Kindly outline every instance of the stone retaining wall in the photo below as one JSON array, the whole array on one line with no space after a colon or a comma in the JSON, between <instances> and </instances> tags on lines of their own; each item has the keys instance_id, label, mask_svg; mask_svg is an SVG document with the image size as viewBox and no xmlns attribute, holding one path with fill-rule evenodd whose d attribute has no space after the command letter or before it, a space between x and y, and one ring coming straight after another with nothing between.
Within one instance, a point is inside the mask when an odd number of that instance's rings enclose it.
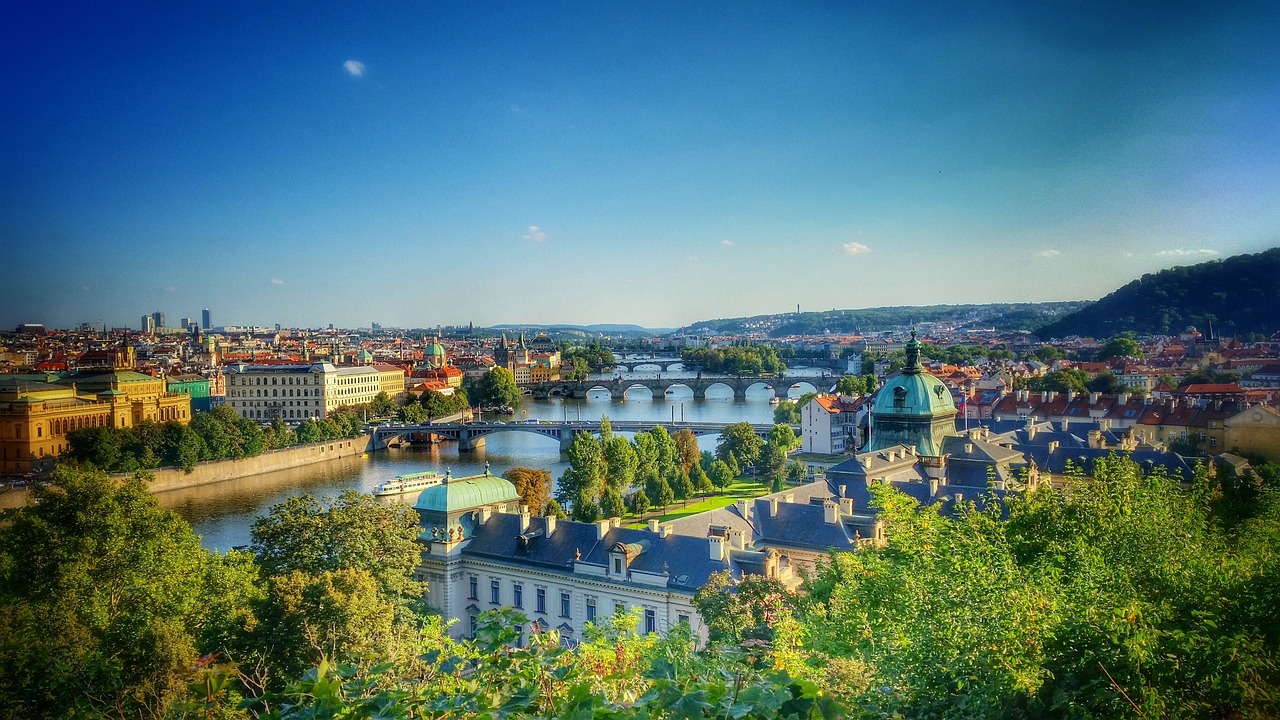
<instances>
[{"instance_id":1,"label":"stone retaining wall","mask_svg":"<svg viewBox=\"0 0 1280 720\"><path fill-rule=\"evenodd\" d=\"M153 493L190 487L245 477L331 460L359 455L368 451L370 436L360 436L289 448L269 451L255 457L238 460L210 461L197 464L189 475L179 468L159 468L151 471L155 476L155 480L147 485Z\"/></svg>"}]
</instances>

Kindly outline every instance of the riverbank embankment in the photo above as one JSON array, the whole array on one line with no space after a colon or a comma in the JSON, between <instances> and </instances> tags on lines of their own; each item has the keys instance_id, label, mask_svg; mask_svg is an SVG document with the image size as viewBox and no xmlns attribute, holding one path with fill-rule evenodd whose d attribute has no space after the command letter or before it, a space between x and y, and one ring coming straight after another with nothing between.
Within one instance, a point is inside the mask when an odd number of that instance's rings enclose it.
<instances>
[{"instance_id":1,"label":"riverbank embankment","mask_svg":"<svg viewBox=\"0 0 1280 720\"><path fill-rule=\"evenodd\" d=\"M188 488L259 475L316 463L358 456L369 451L370 435L353 438L345 438L269 451L257 456L235 460L209 461L198 463L189 473L179 468L167 467L149 470L156 478L147 484L150 491L155 493ZM29 494L27 488L16 488L0 494L0 508L25 506ZM119 478L129 474L117 474Z\"/></svg>"}]
</instances>

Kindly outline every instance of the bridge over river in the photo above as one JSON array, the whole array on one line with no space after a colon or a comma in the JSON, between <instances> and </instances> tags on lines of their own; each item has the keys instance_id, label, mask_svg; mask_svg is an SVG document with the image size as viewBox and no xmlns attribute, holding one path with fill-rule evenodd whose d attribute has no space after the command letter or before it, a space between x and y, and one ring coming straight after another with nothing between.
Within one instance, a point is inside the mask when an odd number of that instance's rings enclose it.
<instances>
[{"instance_id":1,"label":"bridge over river","mask_svg":"<svg viewBox=\"0 0 1280 720\"><path fill-rule=\"evenodd\" d=\"M380 425L372 432L371 449L381 449L414 436L459 442L458 451L473 451L484 445L486 436L500 432L520 432L537 434L558 441L562 452L567 450L575 435L585 432L599 434L601 426L600 421L577 421L561 422L547 421L501 422L462 422L413 424L397 423ZM634 432L647 431L658 425L664 426L673 434L679 430L688 429L696 436L719 434L731 423L639 421L616 420L610 423L614 432ZM767 436L774 424L752 424L756 434L763 438ZM792 426L798 433L800 428Z\"/></svg>"},{"instance_id":2,"label":"bridge over river","mask_svg":"<svg viewBox=\"0 0 1280 720\"><path fill-rule=\"evenodd\" d=\"M591 390L608 391L613 399L622 399L629 390L641 387L649 389L659 399L674 387L684 387L691 390L695 399L704 399L709 388L723 386L732 390L735 399L745 399L747 390L756 387L766 387L773 391L775 396L785 398L789 389L797 385L807 386L806 391L820 392L830 390L833 380L827 377L799 376L760 377L754 376L707 376L662 378L660 374L657 378L637 379L625 379L621 378L577 381L553 381L521 384L521 389L539 399L544 399L553 396L585 398Z\"/></svg>"}]
</instances>

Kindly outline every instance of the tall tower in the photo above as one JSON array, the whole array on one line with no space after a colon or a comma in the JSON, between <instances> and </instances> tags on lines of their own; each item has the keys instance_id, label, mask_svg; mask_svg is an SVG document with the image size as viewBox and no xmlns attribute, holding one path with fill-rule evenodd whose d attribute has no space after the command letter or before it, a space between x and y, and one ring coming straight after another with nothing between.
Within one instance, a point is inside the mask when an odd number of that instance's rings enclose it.
<instances>
[{"instance_id":1,"label":"tall tower","mask_svg":"<svg viewBox=\"0 0 1280 720\"><path fill-rule=\"evenodd\" d=\"M165 327L165 317L163 312L159 311L155 311L152 316L154 327L157 329Z\"/></svg>"},{"instance_id":2,"label":"tall tower","mask_svg":"<svg viewBox=\"0 0 1280 720\"><path fill-rule=\"evenodd\" d=\"M202 329L207 330L211 329L211 323L210 310L206 308L202 310L201 317L201 325Z\"/></svg>"}]
</instances>

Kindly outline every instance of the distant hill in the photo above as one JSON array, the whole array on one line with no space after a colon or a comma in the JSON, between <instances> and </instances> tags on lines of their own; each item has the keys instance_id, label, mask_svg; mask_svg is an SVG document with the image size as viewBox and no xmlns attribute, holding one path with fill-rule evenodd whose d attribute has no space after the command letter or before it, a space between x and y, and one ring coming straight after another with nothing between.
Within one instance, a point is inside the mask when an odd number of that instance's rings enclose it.
<instances>
[{"instance_id":1,"label":"distant hill","mask_svg":"<svg viewBox=\"0 0 1280 720\"><path fill-rule=\"evenodd\" d=\"M632 324L604 324L582 325L560 324L502 324L491 326L493 330L518 330L574 331L579 331L591 333L621 333L651 335L658 335L671 332L673 328L647 328Z\"/></svg>"},{"instance_id":2,"label":"distant hill","mask_svg":"<svg viewBox=\"0 0 1280 720\"><path fill-rule=\"evenodd\" d=\"M1259 253L1240 255L1193 265L1176 267L1143 276L1085 308L1043 326L1035 333L1045 339L1079 336L1109 337L1125 330L1143 334L1175 334L1190 325L1203 329L1212 321L1215 333L1234 335L1249 333L1269 334L1280 329L1280 247Z\"/></svg>"},{"instance_id":3,"label":"distant hill","mask_svg":"<svg viewBox=\"0 0 1280 720\"><path fill-rule=\"evenodd\" d=\"M768 332L773 338L794 335L818 335L828 331L837 334L891 330L915 323L948 323L963 328L995 328L1001 331L1031 330L1057 318L1075 311L1086 305L1083 301L1063 302L962 305L902 306L792 313L700 321L685 329L692 332L707 330L717 333Z\"/></svg>"}]
</instances>

